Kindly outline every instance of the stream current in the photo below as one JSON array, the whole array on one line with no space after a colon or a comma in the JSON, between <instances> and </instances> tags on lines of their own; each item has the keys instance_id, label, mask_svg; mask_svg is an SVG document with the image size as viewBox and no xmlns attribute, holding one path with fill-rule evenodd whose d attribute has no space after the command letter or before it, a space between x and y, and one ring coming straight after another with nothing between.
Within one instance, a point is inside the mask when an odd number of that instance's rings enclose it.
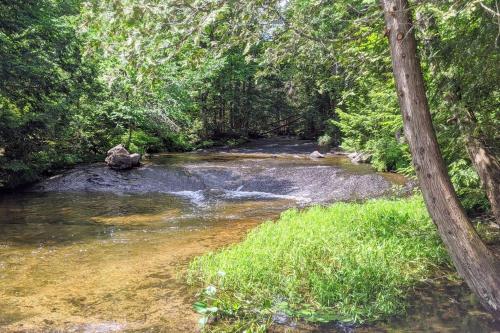
<instances>
[{"instance_id":1,"label":"stream current","mask_svg":"<svg viewBox=\"0 0 500 333\"><path fill-rule=\"evenodd\" d=\"M239 241L252 228L266 220L277 218L286 208L349 200L358 200L392 194L395 186L404 186L404 179L398 175L375 173L369 165L353 165L343 156L328 155L323 159L313 160L306 155L316 147L308 141L263 142L237 150L174 154L161 154L150 158L140 168L124 172L113 171L100 164L80 166L37 184L23 191L0 196L0 332L193 332L198 330L198 317L191 308L196 292L186 287L183 276L186 265L193 257ZM437 328L452 332L474 328L475 332L489 332L498 327L471 300L443 311L443 303L448 304L451 297L468 299L469 295L462 287L433 296L421 296L407 322L395 321L381 325L361 328L293 326L285 328L295 331L317 331L332 332L350 330L369 332L398 330L409 325L419 331ZM418 304L434 304L419 310Z\"/></svg>"}]
</instances>

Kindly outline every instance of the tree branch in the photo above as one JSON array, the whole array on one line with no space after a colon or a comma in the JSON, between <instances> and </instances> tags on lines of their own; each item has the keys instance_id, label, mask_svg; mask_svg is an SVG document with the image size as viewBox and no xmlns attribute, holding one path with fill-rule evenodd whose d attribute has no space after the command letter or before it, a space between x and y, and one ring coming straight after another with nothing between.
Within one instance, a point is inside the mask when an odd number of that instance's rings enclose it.
<instances>
[{"instance_id":1,"label":"tree branch","mask_svg":"<svg viewBox=\"0 0 500 333\"><path fill-rule=\"evenodd\" d=\"M478 1L479 5L489 13L496 17L500 17L500 13L498 11L498 3L497 6L497 11L495 11L492 9L488 7L481 1Z\"/></svg>"}]
</instances>

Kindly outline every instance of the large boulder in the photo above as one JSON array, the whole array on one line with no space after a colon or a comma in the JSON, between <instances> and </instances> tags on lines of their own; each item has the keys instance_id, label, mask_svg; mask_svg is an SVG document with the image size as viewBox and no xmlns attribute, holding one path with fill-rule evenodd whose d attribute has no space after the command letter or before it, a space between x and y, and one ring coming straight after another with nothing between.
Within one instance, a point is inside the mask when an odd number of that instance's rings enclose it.
<instances>
[{"instance_id":1,"label":"large boulder","mask_svg":"<svg viewBox=\"0 0 500 333\"><path fill-rule=\"evenodd\" d=\"M124 154L129 155L129 153L126 148L125 148L123 144L120 144L114 147L109 150L108 149L107 156L109 156L115 154Z\"/></svg>"},{"instance_id":2,"label":"large boulder","mask_svg":"<svg viewBox=\"0 0 500 333\"><path fill-rule=\"evenodd\" d=\"M313 152L309 155L311 159L312 158L314 159L319 158L323 158L326 156L317 151L315 151Z\"/></svg>"},{"instance_id":3,"label":"large boulder","mask_svg":"<svg viewBox=\"0 0 500 333\"><path fill-rule=\"evenodd\" d=\"M140 162L140 154L130 154L122 144L120 144L112 148L107 152L107 156L105 160L106 164L111 168L115 170L126 170L135 167L139 166Z\"/></svg>"},{"instance_id":4,"label":"large boulder","mask_svg":"<svg viewBox=\"0 0 500 333\"><path fill-rule=\"evenodd\" d=\"M139 166L140 162L140 159L141 155L137 153L135 153L130 155L130 159L133 167L135 166Z\"/></svg>"},{"instance_id":5,"label":"large boulder","mask_svg":"<svg viewBox=\"0 0 500 333\"><path fill-rule=\"evenodd\" d=\"M367 153L355 152L348 155L348 156L353 163L370 163L372 158L372 155Z\"/></svg>"}]
</instances>

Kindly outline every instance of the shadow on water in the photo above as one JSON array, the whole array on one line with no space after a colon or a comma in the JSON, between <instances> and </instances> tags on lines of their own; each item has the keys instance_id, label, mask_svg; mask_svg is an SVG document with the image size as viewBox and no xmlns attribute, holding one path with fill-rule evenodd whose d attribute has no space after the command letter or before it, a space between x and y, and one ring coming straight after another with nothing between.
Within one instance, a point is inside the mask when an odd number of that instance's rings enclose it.
<instances>
[{"instance_id":1,"label":"shadow on water","mask_svg":"<svg viewBox=\"0 0 500 333\"><path fill-rule=\"evenodd\" d=\"M309 142L292 143L284 150L269 142L270 147L256 146L229 152L166 154L154 157L141 168L123 173L112 171L100 165L82 166L36 185L31 191L0 197L0 332L192 332L197 330L197 315L190 309L196 292L186 287L183 276L187 263L195 256L241 240L247 232L265 220L276 218L283 210L300 205L375 197L390 193L391 185L404 183L401 177L374 173L368 165L351 165L345 157L331 156L322 160L311 160L304 153L315 147ZM418 332L422 326L410 317L401 321L395 320L384 326L359 328L368 331L390 331L413 326ZM460 331L464 313L459 311L436 321L451 323L447 326ZM443 308L447 301L437 296L451 294L441 291L436 295L431 295L429 309ZM296 331L339 331L334 327L296 327ZM417 317L427 316L425 309L416 308ZM467 305L465 311L476 311L474 307ZM474 316L470 325L480 325Z\"/></svg>"},{"instance_id":2,"label":"shadow on water","mask_svg":"<svg viewBox=\"0 0 500 333\"><path fill-rule=\"evenodd\" d=\"M449 333L453 332L474 333L487 333L500 332L500 322L491 315L483 310L475 296L471 293L465 284L458 282L454 284L445 284L435 283L417 288L414 295L410 301L410 305L406 315L399 318L394 318L390 320L369 325L354 326L334 324L310 325L303 323L289 322L285 325L272 327L271 333L293 332L308 333L358 333L391 332L432 332Z\"/></svg>"}]
</instances>

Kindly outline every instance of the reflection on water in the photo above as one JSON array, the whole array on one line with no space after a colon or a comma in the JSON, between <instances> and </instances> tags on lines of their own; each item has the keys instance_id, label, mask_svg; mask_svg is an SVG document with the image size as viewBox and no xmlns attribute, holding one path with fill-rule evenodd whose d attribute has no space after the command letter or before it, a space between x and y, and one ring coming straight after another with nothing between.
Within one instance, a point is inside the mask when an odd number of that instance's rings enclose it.
<instances>
[{"instance_id":1,"label":"reflection on water","mask_svg":"<svg viewBox=\"0 0 500 333\"><path fill-rule=\"evenodd\" d=\"M0 204L0 326L7 330L28 330L43 331L56 328L66 331L106 332L160 327L164 330L189 332L195 329L196 318L189 308L192 301L180 275L184 263L193 256L237 240L249 229L263 219L273 218L293 202L285 200L218 201L207 207L196 206L187 198L169 195L130 195L48 193L16 195L2 198Z\"/></svg>"},{"instance_id":2,"label":"reflection on water","mask_svg":"<svg viewBox=\"0 0 500 333\"><path fill-rule=\"evenodd\" d=\"M374 174L369 166L353 166L344 158L333 157L318 161L296 156L262 156L252 155L198 154L168 154L158 157L141 169L128 173L117 173L101 167L83 167L41 185L42 192L13 194L0 197L0 332L99 332L132 331L163 332L192 332L197 330L197 316L190 310L195 295L183 282L182 274L187 262L194 256L240 240L248 230L265 220L276 218L280 212L301 202L314 203L326 197L333 200L385 194L391 183L401 184L402 180L396 176ZM427 314L426 309L417 308L416 320L394 321L387 325L360 329L370 331L388 331L414 327L417 332L430 327L451 327L451 331L461 331L463 318L468 318L471 327L494 327L479 323L485 317L469 315L478 308L467 304L464 311L437 318ZM431 296L430 312L440 309L449 301ZM334 327L320 328L302 327L301 330L339 331ZM162 192L163 186L172 190Z\"/></svg>"},{"instance_id":3,"label":"reflection on water","mask_svg":"<svg viewBox=\"0 0 500 333\"><path fill-rule=\"evenodd\" d=\"M415 290L415 294L410 301L410 306L406 316L391 319L386 322L380 322L372 325L356 326L334 324L316 325L310 325L303 323L290 322L285 325L272 327L270 331L274 333L364 333L422 332L457 333L495 333L500 332L500 322L491 315L483 310L477 300L463 283L450 284L448 280L446 286L436 282L431 285L423 285Z\"/></svg>"}]
</instances>

